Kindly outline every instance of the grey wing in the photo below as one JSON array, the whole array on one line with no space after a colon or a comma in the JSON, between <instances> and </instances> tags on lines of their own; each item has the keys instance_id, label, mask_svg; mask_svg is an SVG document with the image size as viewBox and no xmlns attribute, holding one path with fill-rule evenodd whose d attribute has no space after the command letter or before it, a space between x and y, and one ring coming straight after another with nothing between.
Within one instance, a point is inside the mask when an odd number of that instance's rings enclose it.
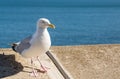
<instances>
[{"instance_id":1,"label":"grey wing","mask_svg":"<svg viewBox=\"0 0 120 79\"><path fill-rule=\"evenodd\" d=\"M17 46L15 50L20 53L22 53L23 50L24 52L24 50L29 48L31 46L30 41L32 38L32 36L30 36L26 38L20 42Z\"/></svg>"}]
</instances>

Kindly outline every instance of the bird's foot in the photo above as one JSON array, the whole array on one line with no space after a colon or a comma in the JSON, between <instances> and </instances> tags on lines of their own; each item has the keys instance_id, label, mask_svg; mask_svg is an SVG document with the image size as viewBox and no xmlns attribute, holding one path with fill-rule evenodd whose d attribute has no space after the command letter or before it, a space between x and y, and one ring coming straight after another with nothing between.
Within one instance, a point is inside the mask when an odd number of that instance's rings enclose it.
<instances>
[{"instance_id":1,"label":"bird's foot","mask_svg":"<svg viewBox=\"0 0 120 79\"><path fill-rule=\"evenodd\" d=\"M36 69L35 71L33 60L33 58L31 58L31 60L32 72L31 71L30 76L36 77L37 79L38 73Z\"/></svg>"},{"instance_id":2,"label":"bird's foot","mask_svg":"<svg viewBox=\"0 0 120 79\"><path fill-rule=\"evenodd\" d=\"M41 67L38 72L46 73L48 70L49 69L51 69L45 66L41 65Z\"/></svg>"},{"instance_id":3,"label":"bird's foot","mask_svg":"<svg viewBox=\"0 0 120 79\"><path fill-rule=\"evenodd\" d=\"M29 75L33 77L37 77L38 75L38 74L37 70L33 70Z\"/></svg>"},{"instance_id":4,"label":"bird's foot","mask_svg":"<svg viewBox=\"0 0 120 79\"><path fill-rule=\"evenodd\" d=\"M48 69L51 69L45 66L43 66L43 65L40 61L39 57L37 55L37 60L38 60L41 67L40 68L38 72L42 72L43 73L47 72Z\"/></svg>"}]
</instances>

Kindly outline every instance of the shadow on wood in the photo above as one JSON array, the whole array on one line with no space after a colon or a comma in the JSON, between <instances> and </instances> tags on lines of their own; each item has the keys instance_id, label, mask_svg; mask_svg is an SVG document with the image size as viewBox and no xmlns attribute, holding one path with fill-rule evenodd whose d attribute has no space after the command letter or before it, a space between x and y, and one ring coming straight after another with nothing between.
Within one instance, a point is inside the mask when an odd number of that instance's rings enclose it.
<instances>
[{"instance_id":1,"label":"shadow on wood","mask_svg":"<svg viewBox=\"0 0 120 79\"><path fill-rule=\"evenodd\" d=\"M22 64L16 61L15 60L15 55L8 55L0 54L0 78L7 77L15 74L23 70L23 68Z\"/></svg>"}]
</instances>

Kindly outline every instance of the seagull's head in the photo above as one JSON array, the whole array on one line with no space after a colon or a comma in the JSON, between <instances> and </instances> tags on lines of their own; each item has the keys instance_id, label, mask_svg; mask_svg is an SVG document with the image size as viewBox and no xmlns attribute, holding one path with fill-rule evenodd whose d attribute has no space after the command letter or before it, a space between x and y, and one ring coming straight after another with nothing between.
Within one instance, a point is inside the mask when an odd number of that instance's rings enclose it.
<instances>
[{"instance_id":1,"label":"seagull's head","mask_svg":"<svg viewBox=\"0 0 120 79\"><path fill-rule=\"evenodd\" d=\"M37 26L44 29L50 27L50 28L54 28L56 27L52 24L51 24L49 20L45 18L40 18L37 23Z\"/></svg>"}]
</instances>

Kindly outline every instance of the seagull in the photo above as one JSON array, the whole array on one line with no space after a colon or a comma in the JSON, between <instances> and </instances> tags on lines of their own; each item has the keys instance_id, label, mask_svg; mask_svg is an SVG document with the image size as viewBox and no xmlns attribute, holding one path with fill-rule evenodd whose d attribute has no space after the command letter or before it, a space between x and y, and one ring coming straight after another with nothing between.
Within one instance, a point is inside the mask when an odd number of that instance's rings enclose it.
<instances>
[{"instance_id":1,"label":"seagull","mask_svg":"<svg viewBox=\"0 0 120 79\"><path fill-rule=\"evenodd\" d=\"M40 61L39 56L45 54L49 49L51 45L51 41L49 33L47 29L48 27L53 28L54 28L56 27L52 24L51 24L49 20L45 18L41 18L37 21L37 25L36 32L34 34L26 38L19 42L11 44L13 45L11 46L14 51L20 53L23 57L30 58L31 58L31 64L33 64L33 58L36 57L40 64L42 69L40 69L40 71L45 72L47 72L47 68L46 70L47 67L43 66L41 62ZM36 74L34 69L33 67L33 71L32 71L34 75Z\"/></svg>"}]
</instances>

